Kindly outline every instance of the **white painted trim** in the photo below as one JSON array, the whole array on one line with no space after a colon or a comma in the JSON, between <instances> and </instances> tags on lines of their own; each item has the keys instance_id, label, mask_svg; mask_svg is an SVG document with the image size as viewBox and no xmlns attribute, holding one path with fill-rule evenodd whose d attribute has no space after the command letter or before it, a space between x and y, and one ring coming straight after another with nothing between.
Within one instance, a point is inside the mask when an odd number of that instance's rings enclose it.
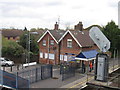
<instances>
[{"instance_id":1,"label":"white painted trim","mask_svg":"<svg viewBox=\"0 0 120 90\"><path fill-rule=\"evenodd\" d=\"M82 46L78 41L73 35L70 31L69 32L74 39L81 48Z\"/></svg>"},{"instance_id":2,"label":"white painted trim","mask_svg":"<svg viewBox=\"0 0 120 90\"><path fill-rule=\"evenodd\" d=\"M56 39L55 39L53 35L49 32L48 32L55 41L58 45L58 43Z\"/></svg>"},{"instance_id":3,"label":"white painted trim","mask_svg":"<svg viewBox=\"0 0 120 90\"><path fill-rule=\"evenodd\" d=\"M58 42L60 42L65 36L68 32L68 29L61 38L60 38Z\"/></svg>"},{"instance_id":4,"label":"white painted trim","mask_svg":"<svg viewBox=\"0 0 120 90\"><path fill-rule=\"evenodd\" d=\"M69 30L67 31L66 31L64 35L60 38L58 42L59 42L68 34L66 33L70 33L70 34L80 47L82 47L82 46L74 36Z\"/></svg>"},{"instance_id":5,"label":"white painted trim","mask_svg":"<svg viewBox=\"0 0 120 90\"><path fill-rule=\"evenodd\" d=\"M47 30L40 38L37 42L40 42L41 38L42 39L48 32L53 39L54 39L57 44L58 44L57 40L56 40L52 34L51 34L49 30Z\"/></svg>"},{"instance_id":6,"label":"white painted trim","mask_svg":"<svg viewBox=\"0 0 120 90\"><path fill-rule=\"evenodd\" d=\"M47 34L48 30L39 38L40 39L36 42L40 42L41 39Z\"/></svg>"},{"instance_id":7,"label":"white painted trim","mask_svg":"<svg viewBox=\"0 0 120 90\"><path fill-rule=\"evenodd\" d=\"M29 63L23 64L24 67L29 66L36 65L38 63L36 62L31 62L33 63Z\"/></svg>"},{"instance_id":8,"label":"white painted trim","mask_svg":"<svg viewBox=\"0 0 120 90\"><path fill-rule=\"evenodd\" d=\"M75 60L77 60L88 61L95 59L97 58L92 58L88 59L84 58L77 58L76 56Z\"/></svg>"}]
</instances>

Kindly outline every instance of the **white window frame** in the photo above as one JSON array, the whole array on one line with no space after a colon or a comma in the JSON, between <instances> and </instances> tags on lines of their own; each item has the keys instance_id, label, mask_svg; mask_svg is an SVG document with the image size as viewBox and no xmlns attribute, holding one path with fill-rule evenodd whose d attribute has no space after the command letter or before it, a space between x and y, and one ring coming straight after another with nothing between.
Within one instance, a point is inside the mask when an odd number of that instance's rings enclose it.
<instances>
[{"instance_id":1,"label":"white window frame","mask_svg":"<svg viewBox=\"0 0 120 90\"><path fill-rule=\"evenodd\" d=\"M55 59L55 55L50 53L49 54L49 59L54 60Z\"/></svg>"},{"instance_id":2,"label":"white window frame","mask_svg":"<svg viewBox=\"0 0 120 90\"><path fill-rule=\"evenodd\" d=\"M43 40L42 45L45 46L46 46L46 40Z\"/></svg>"},{"instance_id":3,"label":"white window frame","mask_svg":"<svg viewBox=\"0 0 120 90\"><path fill-rule=\"evenodd\" d=\"M67 39L67 46L68 48L72 48L72 39Z\"/></svg>"},{"instance_id":4,"label":"white window frame","mask_svg":"<svg viewBox=\"0 0 120 90\"><path fill-rule=\"evenodd\" d=\"M60 60L63 60L63 55L60 55Z\"/></svg>"},{"instance_id":5,"label":"white window frame","mask_svg":"<svg viewBox=\"0 0 120 90\"><path fill-rule=\"evenodd\" d=\"M45 53L45 59L49 58L48 57L48 53Z\"/></svg>"},{"instance_id":6,"label":"white window frame","mask_svg":"<svg viewBox=\"0 0 120 90\"><path fill-rule=\"evenodd\" d=\"M40 52L40 58L43 58L43 54L44 53Z\"/></svg>"},{"instance_id":7,"label":"white window frame","mask_svg":"<svg viewBox=\"0 0 120 90\"><path fill-rule=\"evenodd\" d=\"M64 61L67 61L67 55L64 55Z\"/></svg>"}]
</instances>

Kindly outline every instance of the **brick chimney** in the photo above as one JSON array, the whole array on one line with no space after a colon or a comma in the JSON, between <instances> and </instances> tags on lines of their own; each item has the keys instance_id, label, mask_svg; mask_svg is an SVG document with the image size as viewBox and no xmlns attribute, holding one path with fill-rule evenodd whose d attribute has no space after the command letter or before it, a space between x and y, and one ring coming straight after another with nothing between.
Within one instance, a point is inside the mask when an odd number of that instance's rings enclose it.
<instances>
[{"instance_id":1,"label":"brick chimney","mask_svg":"<svg viewBox=\"0 0 120 90\"><path fill-rule=\"evenodd\" d=\"M78 24L73 27L75 28L73 29L78 30L82 31L83 30L83 26L82 22L79 22Z\"/></svg>"},{"instance_id":2,"label":"brick chimney","mask_svg":"<svg viewBox=\"0 0 120 90\"><path fill-rule=\"evenodd\" d=\"M59 26L57 22L56 23L54 26L54 30L58 30L59 28Z\"/></svg>"}]
</instances>

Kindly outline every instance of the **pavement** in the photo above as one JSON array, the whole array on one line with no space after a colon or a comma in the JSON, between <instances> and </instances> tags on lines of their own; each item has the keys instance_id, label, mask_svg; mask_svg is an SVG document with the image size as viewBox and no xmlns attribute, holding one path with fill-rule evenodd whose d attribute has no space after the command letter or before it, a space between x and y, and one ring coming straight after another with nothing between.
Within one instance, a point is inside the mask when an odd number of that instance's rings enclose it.
<instances>
[{"instance_id":1,"label":"pavement","mask_svg":"<svg viewBox=\"0 0 120 90\"><path fill-rule=\"evenodd\" d=\"M53 72L53 78L45 79L47 80L42 80L38 82L34 83L30 85L30 88L66 88L68 89L75 88L79 89L83 87L84 86L86 86L86 82L94 81L94 71L90 73L89 74L89 75L85 73L86 74L77 73L79 72L75 73L75 76L70 78L63 81L62 80L62 76L60 75L60 71L59 67L55 66L54 65ZM22 67L20 65L19 70L17 70L17 68L18 67L14 66L13 65L12 72L11 71L11 67L7 67L6 71L11 72L11 73L15 73L16 71L22 71L23 69L26 70L37 67L41 66L38 64L38 65L27 67L28 68ZM115 64L118 64L118 62L111 61L110 60L110 65L109 67L113 66L112 63L113 62L114 62L115 66L113 67L115 68L110 68L110 69L109 73L110 72L114 69L118 67L119 66Z\"/></svg>"},{"instance_id":2,"label":"pavement","mask_svg":"<svg viewBox=\"0 0 120 90\"><path fill-rule=\"evenodd\" d=\"M42 80L38 82L34 83L29 86L32 88L63 88L61 87L65 88L67 87L62 87L70 83L79 79L83 78L84 76L79 73L76 73L75 76L70 78L63 81L62 80L62 76L60 74L59 68L57 69L53 69L53 78L45 79L47 80Z\"/></svg>"}]
</instances>

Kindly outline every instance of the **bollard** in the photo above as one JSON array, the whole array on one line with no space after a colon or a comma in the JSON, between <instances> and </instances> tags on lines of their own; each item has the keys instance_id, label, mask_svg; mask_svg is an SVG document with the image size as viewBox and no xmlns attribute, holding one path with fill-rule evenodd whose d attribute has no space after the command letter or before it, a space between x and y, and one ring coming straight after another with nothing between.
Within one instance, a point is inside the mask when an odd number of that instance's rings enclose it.
<instances>
[{"instance_id":1,"label":"bollard","mask_svg":"<svg viewBox=\"0 0 120 90\"><path fill-rule=\"evenodd\" d=\"M11 67L11 73L12 71L12 65Z\"/></svg>"}]
</instances>

